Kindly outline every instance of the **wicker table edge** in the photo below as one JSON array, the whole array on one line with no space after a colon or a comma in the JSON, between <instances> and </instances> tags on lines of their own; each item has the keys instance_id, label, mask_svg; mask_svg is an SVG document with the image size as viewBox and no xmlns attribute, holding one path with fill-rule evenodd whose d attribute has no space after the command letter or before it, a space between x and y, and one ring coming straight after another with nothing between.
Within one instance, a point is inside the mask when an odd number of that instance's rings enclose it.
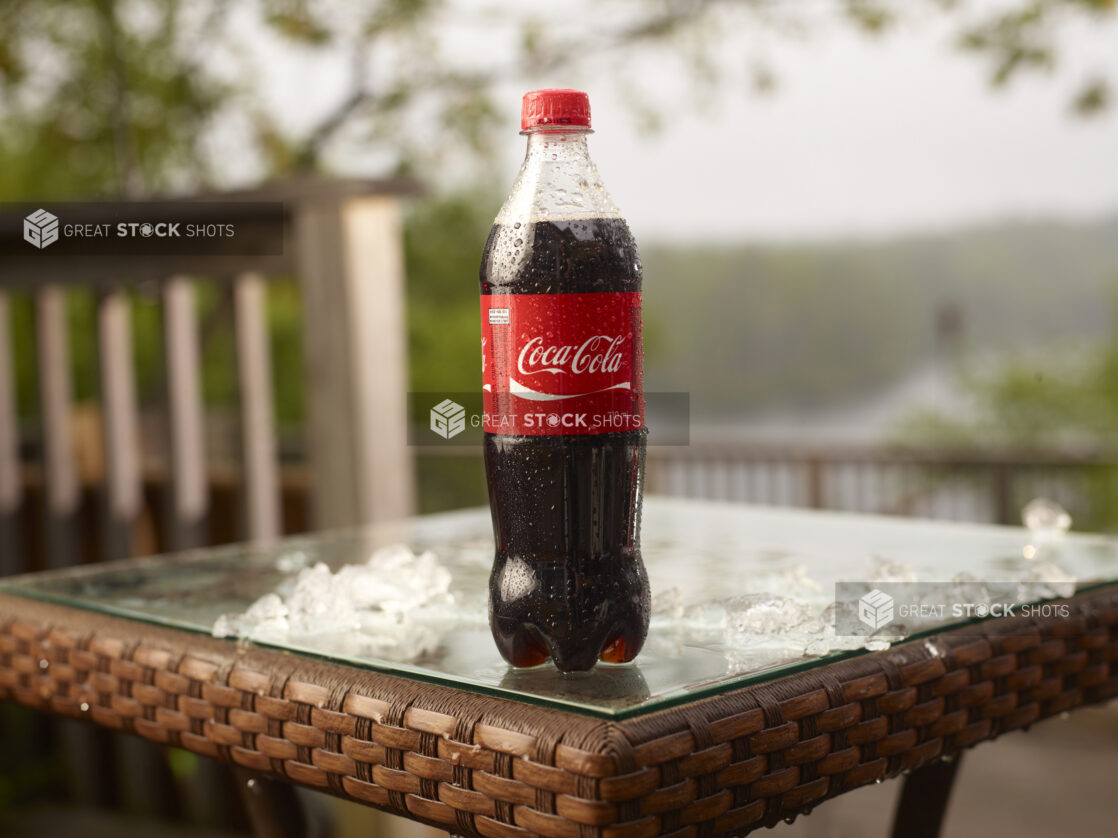
<instances>
[{"instance_id":1,"label":"wicker table edge","mask_svg":"<svg viewBox=\"0 0 1118 838\"><path fill-rule=\"evenodd\" d=\"M1118 585L1072 597L1067 618L997 620L805 671L766 683L623 721L607 721L270 650L0 594L0 698L132 733L469 835L636 838L666 834L736 835L788 818L846 790L901 773L1049 716L1118 695Z\"/></svg>"}]
</instances>

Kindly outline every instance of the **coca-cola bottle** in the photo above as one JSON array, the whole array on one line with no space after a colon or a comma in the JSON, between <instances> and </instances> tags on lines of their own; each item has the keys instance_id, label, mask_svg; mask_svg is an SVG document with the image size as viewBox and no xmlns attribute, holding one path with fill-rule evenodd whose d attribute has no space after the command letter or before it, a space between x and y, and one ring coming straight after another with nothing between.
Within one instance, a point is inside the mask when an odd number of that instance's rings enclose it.
<instances>
[{"instance_id":1,"label":"coca-cola bottle","mask_svg":"<svg viewBox=\"0 0 1118 838\"><path fill-rule=\"evenodd\" d=\"M485 460L496 547L490 583L490 626L501 654L514 666L533 666L552 658L560 671L589 670L599 661L626 662L638 655L647 634L650 609L649 586L638 543L646 440L641 333L641 265L633 237L609 196L588 153L590 110L587 94L572 90L539 90L524 95L521 132L528 137L526 160L488 238L480 270Z\"/></svg>"}]
</instances>

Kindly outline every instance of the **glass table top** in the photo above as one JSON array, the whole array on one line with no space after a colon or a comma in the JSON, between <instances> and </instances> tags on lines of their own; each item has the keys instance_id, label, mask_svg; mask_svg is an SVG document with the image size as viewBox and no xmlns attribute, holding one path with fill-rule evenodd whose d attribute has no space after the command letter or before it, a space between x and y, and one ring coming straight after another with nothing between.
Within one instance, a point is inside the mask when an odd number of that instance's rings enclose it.
<instances>
[{"instance_id":1,"label":"glass table top","mask_svg":"<svg viewBox=\"0 0 1118 838\"><path fill-rule=\"evenodd\" d=\"M922 633L969 624L986 613L942 608L955 600L1041 602L1118 578L1118 539L1066 533L1059 529L998 527L758 507L729 503L651 498L644 505L642 549L653 592L653 621L644 651L631 665L600 665L591 672L564 676L549 663L532 669L514 670L501 659L488 632L486 594L493 547L488 510L476 509L423 517L393 524L286 539L266 546L238 545L16 577L0 582L1 592L307 654L393 674L608 718L630 717L862 653ZM864 620L858 597L877 595L876 609L884 590L898 600L884 625L880 609ZM905 590L922 613L904 614Z\"/></svg>"}]
</instances>

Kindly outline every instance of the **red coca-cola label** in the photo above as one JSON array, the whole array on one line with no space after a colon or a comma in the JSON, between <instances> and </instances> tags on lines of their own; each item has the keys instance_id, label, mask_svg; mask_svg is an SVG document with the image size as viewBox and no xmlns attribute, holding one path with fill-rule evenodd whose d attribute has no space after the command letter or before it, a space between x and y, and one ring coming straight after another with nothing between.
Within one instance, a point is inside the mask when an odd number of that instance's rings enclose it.
<instances>
[{"instance_id":1,"label":"red coca-cola label","mask_svg":"<svg viewBox=\"0 0 1118 838\"><path fill-rule=\"evenodd\" d=\"M489 295L481 297L484 430L489 433L528 435L561 435L592 434L637 430L644 427L643 371L641 344L641 296L639 292Z\"/></svg>"}]
</instances>

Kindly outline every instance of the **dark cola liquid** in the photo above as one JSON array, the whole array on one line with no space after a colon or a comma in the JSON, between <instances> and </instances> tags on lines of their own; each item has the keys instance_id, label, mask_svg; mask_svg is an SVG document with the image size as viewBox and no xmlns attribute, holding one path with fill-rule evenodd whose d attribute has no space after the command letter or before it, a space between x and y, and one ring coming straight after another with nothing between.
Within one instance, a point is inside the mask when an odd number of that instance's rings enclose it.
<instances>
[{"instance_id":1,"label":"dark cola liquid","mask_svg":"<svg viewBox=\"0 0 1118 838\"><path fill-rule=\"evenodd\" d=\"M497 552L490 580L490 625L501 654L514 666L533 666L552 658L561 671L588 670L599 660L622 662L634 659L645 641L650 617L650 590L639 547L641 500L647 431L555 436L485 435L484 452ZM633 237L623 219L556 220L517 227L495 225L487 242L480 273L481 294L547 294L640 291L641 267Z\"/></svg>"}]
</instances>

